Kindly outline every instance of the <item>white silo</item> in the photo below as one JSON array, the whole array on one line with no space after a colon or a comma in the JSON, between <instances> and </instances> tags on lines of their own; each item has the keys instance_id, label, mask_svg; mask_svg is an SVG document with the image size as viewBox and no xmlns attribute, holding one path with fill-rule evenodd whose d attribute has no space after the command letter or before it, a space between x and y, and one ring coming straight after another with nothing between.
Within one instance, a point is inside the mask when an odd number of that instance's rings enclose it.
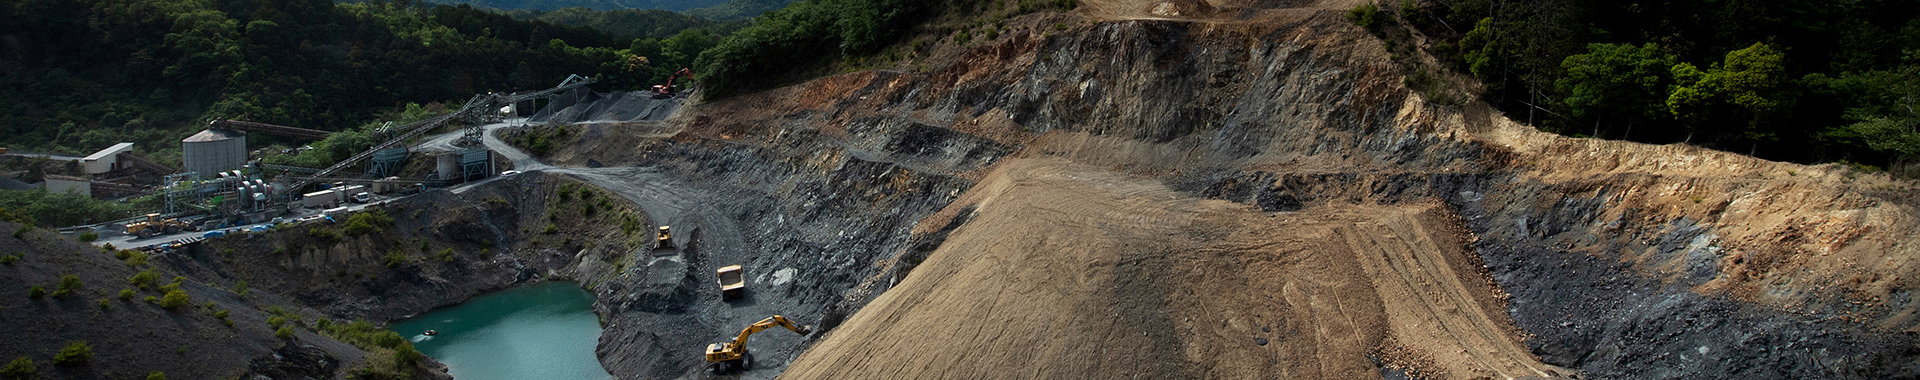
<instances>
[{"instance_id":1,"label":"white silo","mask_svg":"<svg viewBox=\"0 0 1920 380\"><path fill-rule=\"evenodd\" d=\"M204 175L223 172L243 167L246 163L247 157L245 134L241 132L217 129L208 129L182 140L182 151L185 170L200 173Z\"/></svg>"}]
</instances>

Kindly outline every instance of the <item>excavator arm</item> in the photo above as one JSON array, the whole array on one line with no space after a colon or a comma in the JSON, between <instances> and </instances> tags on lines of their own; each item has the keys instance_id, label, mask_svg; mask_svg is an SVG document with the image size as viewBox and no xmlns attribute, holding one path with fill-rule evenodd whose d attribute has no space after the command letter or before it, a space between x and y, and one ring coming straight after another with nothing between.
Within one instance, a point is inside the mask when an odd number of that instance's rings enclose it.
<instances>
[{"instance_id":1,"label":"excavator arm","mask_svg":"<svg viewBox=\"0 0 1920 380\"><path fill-rule=\"evenodd\" d=\"M685 77L691 80L695 80L689 69L685 68L680 70L669 76L669 79L666 86L670 87L673 85L675 78L680 77Z\"/></svg>"},{"instance_id":2,"label":"excavator arm","mask_svg":"<svg viewBox=\"0 0 1920 380\"><path fill-rule=\"evenodd\" d=\"M784 327L801 335L807 335L810 331L803 327L799 327L783 316L776 315L757 322L743 330L729 345L739 347L744 347L750 335L769 328L776 326Z\"/></svg>"},{"instance_id":3,"label":"excavator arm","mask_svg":"<svg viewBox=\"0 0 1920 380\"><path fill-rule=\"evenodd\" d=\"M662 98L670 96L674 93L673 86L675 79L680 77L684 77L690 80L696 80L688 68L684 68L674 73L669 75L668 81L662 85L654 85L654 91L656 94L656 98Z\"/></svg>"},{"instance_id":4,"label":"excavator arm","mask_svg":"<svg viewBox=\"0 0 1920 380\"><path fill-rule=\"evenodd\" d=\"M743 362L747 356L746 344L750 336L758 332L777 326L786 328L804 336L810 334L810 329L806 327L797 325L784 316L776 315L757 322L743 329L732 341L710 344L705 354L706 361L713 363L733 363L734 366L744 368L751 365Z\"/></svg>"}]
</instances>

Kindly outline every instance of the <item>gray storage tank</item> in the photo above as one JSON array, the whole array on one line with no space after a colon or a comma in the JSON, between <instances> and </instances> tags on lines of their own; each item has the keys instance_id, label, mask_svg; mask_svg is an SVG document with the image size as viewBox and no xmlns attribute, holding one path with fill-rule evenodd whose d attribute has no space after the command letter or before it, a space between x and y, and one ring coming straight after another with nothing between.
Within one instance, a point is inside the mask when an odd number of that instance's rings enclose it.
<instances>
[{"instance_id":1,"label":"gray storage tank","mask_svg":"<svg viewBox=\"0 0 1920 380\"><path fill-rule=\"evenodd\" d=\"M204 174L213 173L220 173L244 167L247 161L245 133L219 129L208 129L182 140L182 151L185 170Z\"/></svg>"}]
</instances>

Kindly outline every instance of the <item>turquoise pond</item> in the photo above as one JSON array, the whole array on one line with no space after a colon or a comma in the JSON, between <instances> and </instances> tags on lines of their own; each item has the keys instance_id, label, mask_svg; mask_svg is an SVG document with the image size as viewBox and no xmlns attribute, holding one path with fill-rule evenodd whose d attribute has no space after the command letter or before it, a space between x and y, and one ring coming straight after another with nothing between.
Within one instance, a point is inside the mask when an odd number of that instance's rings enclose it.
<instances>
[{"instance_id":1,"label":"turquoise pond","mask_svg":"<svg viewBox=\"0 0 1920 380\"><path fill-rule=\"evenodd\" d=\"M598 318L592 311L593 296L572 282L549 282L518 287L475 297L461 304L393 323L390 328L413 341L419 351L447 365L451 374L458 380L610 379L611 375L601 366L595 355L595 348L602 331ZM434 336L423 335L429 329L438 331Z\"/></svg>"}]
</instances>

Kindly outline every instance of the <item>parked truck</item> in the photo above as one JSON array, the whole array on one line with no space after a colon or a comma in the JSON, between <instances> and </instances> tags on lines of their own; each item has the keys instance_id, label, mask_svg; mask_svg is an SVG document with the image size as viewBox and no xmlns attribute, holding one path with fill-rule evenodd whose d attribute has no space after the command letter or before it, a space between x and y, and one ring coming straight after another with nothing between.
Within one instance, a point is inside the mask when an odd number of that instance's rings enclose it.
<instances>
[{"instance_id":1,"label":"parked truck","mask_svg":"<svg viewBox=\"0 0 1920 380\"><path fill-rule=\"evenodd\" d=\"M325 208L334 206L344 202L356 200L355 196L367 192L367 186L355 185L353 186L338 186L328 189L303 195L302 200L302 206L309 208Z\"/></svg>"},{"instance_id":2,"label":"parked truck","mask_svg":"<svg viewBox=\"0 0 1920 380\"><path fill-rule=\"evenodd\" d=\"M329 189L316 192L304 194L302 198L302 206L309 208L324 208L339 203L341 199L341 193L335 189Z\"/></svg>"}]
</instances>

